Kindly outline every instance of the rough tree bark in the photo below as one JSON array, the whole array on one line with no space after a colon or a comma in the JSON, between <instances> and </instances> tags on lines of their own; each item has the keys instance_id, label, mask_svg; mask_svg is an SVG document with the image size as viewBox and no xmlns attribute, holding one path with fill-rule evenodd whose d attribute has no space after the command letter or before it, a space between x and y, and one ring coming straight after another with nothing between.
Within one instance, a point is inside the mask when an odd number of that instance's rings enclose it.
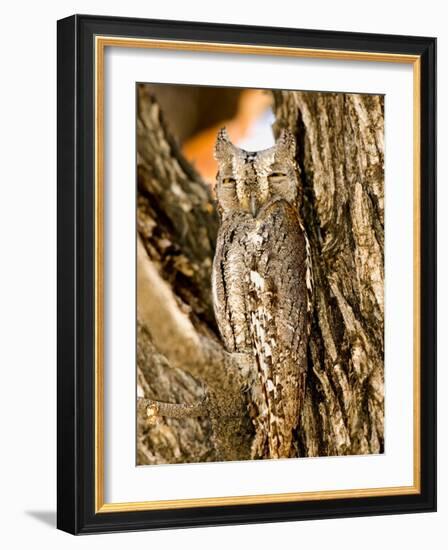
<instances>
[{"instance_id":1,"label":"rough tree bark","mask_svg":"<svg viewBox=\"0 0 448 550\"><path fill-rule=\"evenodd\" d=\"M384 275L383 100L380 96L295 92L274 92L275 133L286 126L296 134L298 146L297 158L303 185L303 210L313 258L314 306L310 343L306 398L296 439L299 456L316 456L377 453L384 451L384 386L383 353L384 306L383 287ZM248 459L253 431L246 409L245 365L242 361L234 362L221 345L213 315L210 288L210 275L218 222L210 189L182 156L166 125L157 103L146 86L140 86L138 101L138 320L137 361L139 393L138 410L138 464Z\"/></svg>"}]
</instances>

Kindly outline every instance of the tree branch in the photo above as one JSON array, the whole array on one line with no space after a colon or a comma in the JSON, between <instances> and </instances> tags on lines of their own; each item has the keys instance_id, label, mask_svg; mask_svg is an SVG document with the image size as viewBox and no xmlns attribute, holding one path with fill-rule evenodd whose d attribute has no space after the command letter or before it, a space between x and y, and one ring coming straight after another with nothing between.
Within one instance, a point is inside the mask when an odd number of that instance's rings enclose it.
<instances>
[{"instance_id":1,"label":"tree branch","mask_svg":"<svg viewBox=\"0 0 448 550\"><path fill-rule=\"evenodd\" d=\"M170 403L139 397L137 400L137 409L139 413L146 412L146 416L156 422L159 417L165 417L181 419L181 418L207 416L208 414L208 410L205 396L202 400L192 404L184 404Z\"/></svg>"}]
</instances>

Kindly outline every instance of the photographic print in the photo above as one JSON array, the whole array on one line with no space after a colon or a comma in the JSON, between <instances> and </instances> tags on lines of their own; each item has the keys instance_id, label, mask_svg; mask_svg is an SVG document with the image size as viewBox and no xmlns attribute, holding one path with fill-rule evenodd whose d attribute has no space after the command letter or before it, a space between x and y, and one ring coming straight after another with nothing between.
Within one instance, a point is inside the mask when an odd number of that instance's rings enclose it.
<instances>
[{"instance_id":1,"label":"photographic print","mask_svg":"<svg viewBox=\"0 0 448 550\"><path fill-rule=\"evenodd\" d=\"M140 83L136 84L137 185L137 465L143 465L384 454L384 97L380 95Z\"/></svg>"}]
</instances>

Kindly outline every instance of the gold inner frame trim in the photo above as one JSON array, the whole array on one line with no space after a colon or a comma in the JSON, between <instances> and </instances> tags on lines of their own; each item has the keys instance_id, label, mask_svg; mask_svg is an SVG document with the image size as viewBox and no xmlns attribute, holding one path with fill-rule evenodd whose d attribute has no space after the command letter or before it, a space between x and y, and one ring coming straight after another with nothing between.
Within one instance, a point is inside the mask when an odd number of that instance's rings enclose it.
<instances>
[{"instance_id":1,"label":"gold inner frame trim","mask_svg":"<svg viewBox=\"0 0 448 550\"><path fill-rule=\"evenodd\" d=\"M95 367L95 504L95 513L120 512L250 504L291 502L418 494L421 490L421 465L420 448L421 436L420 413L421 402L420 375L420 257L421 235L420 202L420 173L421 157L420 130L420 89L421 83L420 56L398 54L264 46L239 44L130 38L110 36L96 36L94 45L95 63ZM320 59L398 63L413 64L413 255L414 342L413 355L413 485L408 486L286 493L169 500L110 503L104 501L104 72L104 71L105 47L139 48L218 53L230 53L248 55L283 56Z\"/></svg>"}]
</instances>

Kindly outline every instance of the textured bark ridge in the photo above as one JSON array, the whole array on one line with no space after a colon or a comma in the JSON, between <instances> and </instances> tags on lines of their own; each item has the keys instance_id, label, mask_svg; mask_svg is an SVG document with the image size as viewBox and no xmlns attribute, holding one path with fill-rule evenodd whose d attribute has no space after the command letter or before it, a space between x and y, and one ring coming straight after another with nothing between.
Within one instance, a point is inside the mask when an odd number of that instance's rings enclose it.
<instances>
[{"instance_id":1,"label":"textured bark ridge","mask_svg":"<svg viewBox=\"0 0 448 550\"><path fill-rule=\"evenodd\" d=\"M297 160L300 167L303 186L302 208L313 260L314 304L308 355L307 387L296 443L299 456L317 456L377 453L384 451L384 267L383 98L378 96L291 92L274 92L276 122L275 133L286 127L295 133L298 145ZM247 365L242 357L238 362L226 353L220 341L213 314L210 283L218 220L211 191L182 156L169 133L158 105L145 86L139 86L137 138L138 148L138 329L137 346L138 392L138 464L248 459L254 434L247 410Z\"/></svg>"}]
</instances>

